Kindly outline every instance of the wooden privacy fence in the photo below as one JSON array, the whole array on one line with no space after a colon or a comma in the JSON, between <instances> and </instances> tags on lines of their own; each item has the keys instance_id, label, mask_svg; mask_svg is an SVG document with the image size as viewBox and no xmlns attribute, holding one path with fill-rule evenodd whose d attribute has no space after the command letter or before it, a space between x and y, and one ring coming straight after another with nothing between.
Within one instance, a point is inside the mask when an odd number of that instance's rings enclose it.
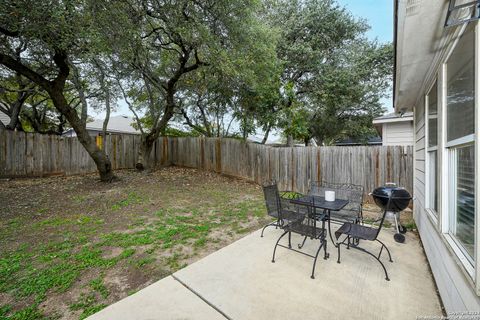
<instances>
[{"instance_id":1,"label":"wooden privacy fence","mask_svg":"<svg viewBox=\"0 0 480 320\"><path fill-rule=\"evenodd\" d=\"M289 190L301 192L307 192L311 181L323 181L351 183L364 186L366 193L387 182L394 182L406 188L411 192L413 188L413 147L393 146L311 147L273 147L239 141L234 139L192 138L168 138L167 150L169 163L175 165L205 169L250 180L260 184L268 180L276 180L282 190Z\"/></svg>"},{"instance_id":2,"label":"wooden privacy fence","mask_svg":"<svg viewBox=\"0 0 480 320\"><path fill-rule=\"evenodd\" d=\"M335 182L344 182L363 185L367 193L386 182L394 182L412 192L413 188L413 148L398 146L385 147L381 146L327 147L273 147L243 142L239 140L194 137L178 138L162 137L157 140L150 156L153 163L157 166L173 165L204 169L261 183L268 180L277 180L281 189L306 192L311 181L321 180ZM0 177L42 176L56 174L77 174L97 171L95 165L76 138L70 138L0 130ZM132 135L113 135L106 138L106 148L114 169L134 168L136 155L140 144L140 137Z\"/></svg>"},{"instance_id":3,"label":"wooden privacy fence","mask_svg":"<svg viewBox=\"0 0 480 320\"><path fill-rule=\"evenodd\" d=\"M96 165L80 143L76 138L64 137L53 135L45 135L33 133L14 132L0 129L0 177L24 177L58 175L67 175L96 172ZM134 168L136 155L140 141L140 137L133 135L115 135L113 136L107 136L106 143L107 149L107 153L112 161L113 169Z\"/></svg>"}]
</instances>

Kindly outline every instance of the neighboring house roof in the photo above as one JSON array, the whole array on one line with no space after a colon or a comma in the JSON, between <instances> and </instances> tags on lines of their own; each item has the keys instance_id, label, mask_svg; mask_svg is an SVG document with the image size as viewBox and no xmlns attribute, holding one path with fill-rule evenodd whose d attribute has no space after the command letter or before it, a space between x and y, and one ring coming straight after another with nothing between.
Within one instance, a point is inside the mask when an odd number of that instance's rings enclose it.
<instances>
[{"instance_id":1,"label":"neighboring house roof","mask_svg":"<svg viewBox=\"0 0 480 320\"><path fill-rule=\"evenodd\" d=\"M10 122L10 117L4 113L0 111L0 122L2 122L5 126L9 124Z\"/></svg>"},{"instance_id":2,"label":"neighboring house roof","mask_svg":"<svg viewBox=\"0 0 480 320\"><path fill-rule=\"evenodd\" d=\"M414 121L413 120L413 112L409 112L403 113L404 114L392 112L379 117L373 119L373 124L381 124L391 122Z\"/></svg>"},{"instance_id":3,"label":"neighboring house roof","mask_svg":"<svg viewBox=\"0 0 480 320\"><path fill-rule=\"evenodd\" d=\"M132 126L136 123L134 119L127 116L122 115L118 116L114 116L110 117L107 127L107 133L128 134L141 134L141 132ZM96 131L100 132L103 131L103 125L104 119L98 119L93 121L86 124L86 129L89 131ZM63 135L68 135L74 133L72 129L68 129Z\"/></svg>"},{"instance_id":4,"label":"neighboring house roof","mask_svg":"<svg viewBox=\"0 0 480 320\"><path fill-rule=\"evenodd\" d=\"M140 131L134 128L132 125L135 124L135 120L127 116L122 115L110 117L107 128L108 133L121 133L136 134L140 134ZM86 124L86 129L96 131L103 131L103 124L104 120L102 118L101 120L97 120L90 122Z\"/></svg>"},{"instance_id":5,"label":"neighboring house roof","mask_svg":"<svg viewBox=\"0 0 480 320\"><path fill-rule=\"evenodd\" d=\"M365 143L362 143L351 138L347 138L336 142L335 145L338 146L352 146L365 145ZM375 136L371 137L367 140L366 145L381 145L382 143L382 138L378 136Z\"/></svg>"}]
</instances>

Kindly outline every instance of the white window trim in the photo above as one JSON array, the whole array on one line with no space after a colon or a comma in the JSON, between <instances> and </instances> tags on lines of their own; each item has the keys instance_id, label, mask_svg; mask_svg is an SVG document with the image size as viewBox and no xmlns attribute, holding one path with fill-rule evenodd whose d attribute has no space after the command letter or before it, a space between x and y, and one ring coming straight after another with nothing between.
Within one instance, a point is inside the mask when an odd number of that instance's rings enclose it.
<instances>
[{"instance_id":1,"label":"white window trim","mask_svg":"<svg viewBox=\"0 0 480 320\"><path fill-rule=\"evenodd\" d=\"M457 147L463 145L469 144L475 141L475 133L473 133L453 140L445 143L447 144L445 146L446 148Z\"/></svg>"},{"instance_id":2,"label":"white window trim","mask_svg":"<svg viewBox=\"0 0 480 320\"><path fill-rule=\"evenodd\" d=\"M475 269L471 262L467 257L463 251L458 244L457 241L451 234L447 233L448 234L444 234L444 238L451 248L456 256L460 261L466 272L473 280L475 276Z\"/></svg>"},{"instance_id":3,"label":"white window trim","mask_svg":"<svg viewBox=\"0 0 480 320\"><path fill-rule=\"evenodd\" d=\"M479 144L480 138L480 113L478 109L480 105L480 81L477 80L480 78L480 25L477 20L475 23L475 55L474 59L475 71L474 77L475 81L475 92L474 119L475 117L474 126L474 137L475 143L474 147L475 149L474 153L475 161L475 212L475 231L474 244L475 242L474 253L475 273L474 277L475 287L477 295L480 295L480 247L479 243L480 239L480 209L478 203L478 199L480 199L480 179L477 178L480 176L480 148Z\"/></svg>"},{"instance_id":4,"label":"white window trim","mask_svg":"<svg viewBox=\"0 0 480 320\"><path fill-rule=\"evenodd\" d=\"M430 194L431 190L435 190L435 187L430 185L430 157L429 152L433 151L437 151L437 158L439 155L437 150L439 142L438 128L439 128L437 119L437 123L437 146L429 147L429 103L429 96L435 84L437 84L437 118L439 113L439 102L438 95L439 89L438 74L433 80L428 88L425 95L424 104L424 113L425 149L424 153L425 163L425 210L435 227L439 229L440 214L439 211L440 208L435 209L431 208L430 198ZM437 167L437 171L439 170ZM439 192L441 191L439 188Z\"/></svg>"}]
</instances>

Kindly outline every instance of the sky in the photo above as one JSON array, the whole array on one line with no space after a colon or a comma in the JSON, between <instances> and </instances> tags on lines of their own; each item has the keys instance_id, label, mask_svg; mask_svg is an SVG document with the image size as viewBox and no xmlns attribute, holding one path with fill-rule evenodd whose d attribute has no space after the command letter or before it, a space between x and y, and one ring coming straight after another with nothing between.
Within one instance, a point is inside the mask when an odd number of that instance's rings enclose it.
<instances>
[{"instance_id":1,"label":"sky","mask_svg":"<svg viewBox=\"0 0 480 320\"><path fill-rule=\"evenodd\" d=\"M366 19L371 28L371 29L368 33L369 39L377 39L381 42L389 42L393 41L393 0L336 0L339 4L347 8L354 16Z\"/></svg>"},{"instance_id":2,"label":"sky","mask_svg":"<svg viewBox=\"0 0 480 320\"><path fill-rule=\"evenodd\" d=\"M393 41L393 0L337 0L338 4L345 7L356 17L365 19L372 28L367 32L367 36L372 40L376 39L380 42L389 42ZM113 115L130 115L128 108L124 102L120 102L116 111L111 114ZM389 112L393 111L391 98L382 99L382 103L387 110ZM93 116L96 118L101 118L105 117L103 112Z\"/></svg>"},{"instance_id":3,"label":"sky","mask_svg":"<svg viewBox=\"0 0 480 320\"><path fill-rule=\"evenodd\" d=\"M393 42L393 0L336 0L340 5L346 7L354 16L366 19L371 28L367 33L368 37L372 40L376 39L380 42ZM392 112L393 108L392 97L388 98L382 99L382 103L388 112Z\"/></svg>"}]
</instances>

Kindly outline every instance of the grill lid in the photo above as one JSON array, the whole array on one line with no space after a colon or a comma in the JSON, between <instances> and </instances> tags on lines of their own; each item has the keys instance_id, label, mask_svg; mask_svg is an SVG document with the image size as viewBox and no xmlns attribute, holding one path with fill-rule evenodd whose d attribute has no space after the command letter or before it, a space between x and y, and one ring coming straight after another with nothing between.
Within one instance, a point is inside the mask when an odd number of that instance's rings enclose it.
<instances>
[{"instance_id":1,"label":"grill lid","mask_svg":"<svg viewBox=\"0 0 480 320\"><path fill-rule=\"evenodd\" d=\"M373 190L371 194L376 204L381 208L385 210L398 212L404 210L408 205L411 199L412 199L410 193L404 188L391 185L384 185L386 186L379 187Z\"/></svg>"}]
</instances>

